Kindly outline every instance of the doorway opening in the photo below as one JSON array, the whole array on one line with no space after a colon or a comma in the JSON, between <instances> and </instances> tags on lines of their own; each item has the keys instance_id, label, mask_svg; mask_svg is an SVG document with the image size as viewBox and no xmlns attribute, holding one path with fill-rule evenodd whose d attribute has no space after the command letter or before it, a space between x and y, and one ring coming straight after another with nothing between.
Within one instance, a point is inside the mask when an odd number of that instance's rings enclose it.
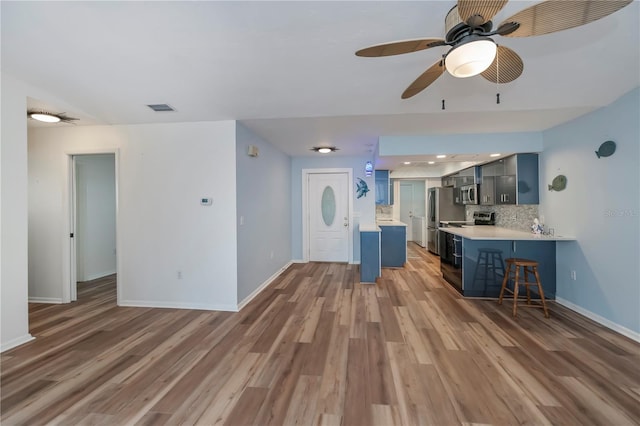
<instances>
[{"instance_id":1,"label":"doorway opening","mask_svg":"<svg viewBox=\"0 0 640 426\"><path fill-rule=\"evenodd\" d=\"M116 287L118 265L117 258L117 188L116 155L112 152L108 153L74 154L70 156L70 176L69 189L70 199L69 214L70 230L69 235L70 247L69 278L67 290L68 301L75 301L83 297L90 297L93 293L102 289Z\"/></svg>"}]
</instances>

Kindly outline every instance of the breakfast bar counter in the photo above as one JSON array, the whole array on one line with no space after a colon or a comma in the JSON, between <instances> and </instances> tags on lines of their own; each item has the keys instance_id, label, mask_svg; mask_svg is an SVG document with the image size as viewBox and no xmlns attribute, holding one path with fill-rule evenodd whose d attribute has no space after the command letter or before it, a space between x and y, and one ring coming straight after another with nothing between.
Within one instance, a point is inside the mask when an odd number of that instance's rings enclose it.
<instances>
[{"instance_id":1,"label":"breakfast bar counter","mask_svg":"<svg viewBox=\"0 0 640 426\"><path fill-rule=\"evenodd\" d=\"M546 235L534 234L530 232L511 229L493 226L463 226L461 227L452 227L438 228L442 231L473 240L515 240L538 241L574 241L575 237L557 235Z\"/></svg>"},{"instance_id":2,"label":"breakfast bar counter","mask_svg":"<svg viewBox=\"0 0 640 426\"><path fill-rule=\"evenodd\" d=\"M556 291L556 244L575 241L575 237L543 235L493 226L465 226L440 228L440 237L445 243L441 254L441 270L444 279L465 296L498 298L505 271L505 258L524 258L539 262L539 273L546 298L554 300Z\"/></svg>"}]
</instances>

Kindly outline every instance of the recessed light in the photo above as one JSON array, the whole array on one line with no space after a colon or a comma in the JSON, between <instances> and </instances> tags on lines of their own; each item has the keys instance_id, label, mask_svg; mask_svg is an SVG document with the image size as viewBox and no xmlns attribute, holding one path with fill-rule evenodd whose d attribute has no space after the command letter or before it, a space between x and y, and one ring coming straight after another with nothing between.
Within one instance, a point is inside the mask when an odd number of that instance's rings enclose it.
<instances>
[{"instance_id":1,"label":"recessed light","mask_svg":"<svg viewBox=\"0 0 640 426\"><path fill-rule=\"evenodd\" d=\"M310 150L323 154L334 152L338 150L338 148L334 147L314 147Z\"/></svg>"},{"instance_id":2,"label":"recessed light","mask_svg":"<svg viewBox=\"0 0 640 426\"><path fill-rule=\"evenodd\" d=\"M410 165L412 163L408 161L406 161L402 164L406 165Z\"/></svg>"},{"instance_id":3,"label":"recessed light","mask_svg":"<svg viewBox=\"0 0 640 426\"><path fill-rule=\"evenodd\" d=\"M435 164L435 161L428 161L428 164Z\"/></svg>"},{"instance_id":4,"label":"recessed light","mask_svg":"<svg viewBox=\"0 0 640 426\"><path fill-rule=\"evenodd\" d=\"M498 153L494 153L489 155L491 156L489 157L498 157L502 154Z\"/></svg>"},{"instance_id":5,"label":"recessed light","mask_svg":"<svg viewBox=\"0 0 640 426\"><path fill-rule=\"evenodd\" d=\"M446 158L446 155L437 155L436 158L440 159L445 158Z\"/></svg>"}]
</instances>

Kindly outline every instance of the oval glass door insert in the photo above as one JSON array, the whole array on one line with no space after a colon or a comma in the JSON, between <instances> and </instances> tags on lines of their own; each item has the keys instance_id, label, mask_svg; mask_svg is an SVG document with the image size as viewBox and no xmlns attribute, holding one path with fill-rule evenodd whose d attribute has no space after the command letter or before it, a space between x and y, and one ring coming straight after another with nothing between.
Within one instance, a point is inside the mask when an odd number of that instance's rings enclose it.
<instances>
[{"instance_id":1,"label":"oval glass door insert","mask_svg":"<svg viewBox=\"0 0 640 426\"><path fill-rule=\"evenodd\" d=\"M331 186L326 186L322 194L321 205L322 217L324 222L327 226L331 226L334 221L336 213L336 203L335 194Z\"/></svg>"}]
</instances>

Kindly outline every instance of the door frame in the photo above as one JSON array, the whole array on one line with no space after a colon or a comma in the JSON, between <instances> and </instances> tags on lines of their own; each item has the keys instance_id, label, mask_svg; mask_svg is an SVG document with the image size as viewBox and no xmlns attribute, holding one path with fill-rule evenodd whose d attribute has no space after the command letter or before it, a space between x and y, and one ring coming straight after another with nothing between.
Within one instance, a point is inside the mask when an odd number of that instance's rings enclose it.
<instances>
[{"instance_id":1,"label":"door frame","mask_svg":"<svg viewBox=\"0 0 640 426\"><path fill-rule=\"evenodd\" d=\"M77 299L77 285L76 280L77 266L75 237L76 227L76 189L75 156L101 154L114 154L115 175L116 243L116 247L117 301L117 305L120 305L122 292L121 257L119 218L119 148L106 148L104 149L96 149L65 151L66 171L65 179L67 184L63 193L63 217L67 218L63 227L62 240L62 259L63 263L62 270L62 303L69 303ZM72 232L75 238L69 237Z\"/></svg>"},{"instance_id":2,"label":"door frame","mask_svg":"<svg viewBox=\"0 0 640 426\"><path fill-rule=\"evenodd\" d=\"M308 263L310 258L309 229L310 212L308 208L309 188L309 175L314 174L323 174L346 173L348 182L347 189L348 216L349 220L348 245L348 263L353 264L353 237L354 231L353 216L353 168L323 168L321 169L302 169L302 258L303 262Z\"/></svg>"}]
</instances>

